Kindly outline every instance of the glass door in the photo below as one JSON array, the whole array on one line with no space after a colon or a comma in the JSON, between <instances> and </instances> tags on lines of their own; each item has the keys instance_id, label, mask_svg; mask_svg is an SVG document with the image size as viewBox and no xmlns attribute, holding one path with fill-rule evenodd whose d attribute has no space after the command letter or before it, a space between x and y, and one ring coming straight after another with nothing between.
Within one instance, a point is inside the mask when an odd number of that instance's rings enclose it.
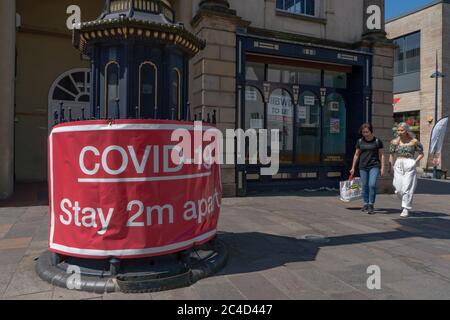
<instances>
[{"instance_id":1,"label":"glass door","mask_svg":"<svg viewBox=\"0 0 450 320\"><path fill-rule=\"evenodd\" d=\"M267 128L269 133L272 130L279 130L280 164L292 164L294 147L293 145L294 131L293 123L294 117L294 109L291 95L286 89L276 89L271 93L268 105L267 120Z\"/></svg>"},{"instance_id":2,"label":"glass door","mask_svg":"<svg viewBox=\"0 0 450 320\"><path fill-rule=\"evenodd\" d=\"M341 164L345 163L346 157L346 149L347 113L347 109L345 101L341 94L337 93L332 93L327 96L323 112L323 162L326 164Z\"/></svg>"},{"instance_id":3,"label":"glass door","mask_svg":"<svg viewBox=\"0 0 450 320\"><path fill-rule=\"evenodd\" d=\"M296 164L305 165L313 165L320 164L321 160L321 111L319 95L312 90L308 90L300 94L296 112L296 153L295 158Z\"/></svg>"}]
</instances>

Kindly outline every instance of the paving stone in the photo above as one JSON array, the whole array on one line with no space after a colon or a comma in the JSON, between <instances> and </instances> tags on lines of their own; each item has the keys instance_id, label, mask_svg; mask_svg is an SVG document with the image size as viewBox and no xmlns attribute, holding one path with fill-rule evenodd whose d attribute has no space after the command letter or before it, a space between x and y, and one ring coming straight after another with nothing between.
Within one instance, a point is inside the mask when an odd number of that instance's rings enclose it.
<instances>
[{"instance_id":1,"label":"paving stone","mask_svg":"<svg viewBox=\"0 0 450 320\"><path fill-rule=\"evenodd\" d=\"M322 270L314 269L312 270L305 270L300 274L296 274L301 280L307 283L311 286L325 293L330 295L339 293L356 291L356 288L355 288L329 273Z\"/></svg>"},{"instance_id":2,"label":"paving stone","mask_svg":"<svg viewBox=\"0 0 450 320\"><path fill-rule=\"evenodd\" d=\"M49 232L49 225L46 221L45 223L41 223L39 226L36 230L33 236L33 241L46 241L48 240Z\"/></svg>"},{"instance_id":3,"label":"paving stone","mask_svg":"<svg viewBox=\"0 0 450 320\"><path fill-rule=\"evenodd\" d=\"M358 291L352 291L348 292L334 294L331 294L331 299L336 300L368 300L369 298L368 296Z\"/></svg>"},{"instance_id":4,"label":"paving stone","mask_svg":"<svg viewBox=\"0 0 450 320\"><path fill-rule=\"evenodd\" d=\"M302 271L293 271L285 267L281 267L273 269L267 270L262 272L262 275L272 283L276 287L290 298L294 300L325 300L330 298L322 291L312 287L307 282L303 281L295 275L295 272L299 272L300 275Z\"/></svg>"},{"instance_id":5,"label":"paving stone","mask_svg":"<svg viewBox=\"0 0 450 320\"><path fill-rule=\"evenodd\" d=\"M21 216L19 220L21 222L29 222L27 223L34 222L38 222L38 223L42 221L44 217L48 215L49 208L44 206L39 206L35 207L27 207L24 212Z\"/></svg>"},{"instance_id":6,"label":"paving stone","mask_svg":"<svg viewBox=\"0 0 450 320\"><path fill-rule=\"evenodd\" d=\"M199 295L194 289L195 288L189 287L191 288L183 288L164 292L152 293L150 297L154 300L199 300L201 299Z\"/></svg>"},{"instance_id":7,"label":"paving stone","mask_svg":"<svg viewBox=\"0 0 450 320\"><path fill-rule=\"evenodd\" d=\"M11 238L9 239L4 239L0 240L0 250L4 250L21 249L27 248L31 242L32 238Z\"/></svg>"},{"instance_id":8,"label":"paving stone","mask_svg":"<svg viewBox=\"0 0 450 320\"><path fill-rule=\"evenodd\" d=\"M33 240L26 252L26 255L38 257L48 249L48 240L38 241Z\"/></svg>"},{"instance_id":9,"label":"paving stone","mask_svg":"<svg viewBox=\"0 0 450 320\"><path fill-rule=\"evenodd\" d=\"M343 281L351 286L355 288L361 293L368 298L373 299L399 299L404 298L402 294L384 286L383 284L390 281L389 280L391 277L388 270L385 269L383 265L379 265L381 270L381 290L372 290L367 287L367 281L371 275L367 273L368 265L363 265L359 266L347 267L346 270L340 271L330 271L330 274ZM402 277L397 274L395 279L399 279ZM334 294L332 298L338 298Z\"/></svg>"},{"instance_id":10,"label":"paving stone","mask_svg":"<svg viewBox=\"0 0 450 320\"><path fill-rule=\"evenodd\" d=\"M17 264L6 264L4 265L0 265L0 298L2 297L8 286L17 268Z\"/></svg>"},{"instance_id":11,"label":"paving stone","mask_svg":"<svg viewBox=\"0 0 450 320\"><path fill-rule=\"evenodd\" d=\"M150 293L134 294L114 293L107 293L109 294L105 294L102 296L103 300L152 300L152 297Z\"/></svg>"},{"instance_id":12,"label":"paving stone","mask_svg":"<svg viewBox=\"0 0 450 320\"><path fill-rule=\"evenodd\" d=\"M9 231L13 225L11 224L0 224L0 239L4 238L4 237Z\"/></svg>"},{"instance_id":13,"label":"paving stone","mask_svg":"<svg viewBox=\"0 0 450 320\"><path fill-rule=\"evenodd\" d=\"M421 300L446 300L450 299L450 282L440 280L427 275L423 275L419 277L408 277L398 281L387 283L386 287L390 288L399 292L402 292L406 299Z\"/></svg>"},{"instance_id":14,"label":"paving stone","mask_svg":"<svg viewBox=\"0 0 450 320\"><path fill-rule=\"evenodd\" d=\"M31 222L19 222L14 225L13 226L5 236L4 238L7 239L28 238L26 237L32 238L39 227L39 225L35 223Z\"/></svg>"},{"instance_id":15,"label":"paving stone","mask_svg":"<svg viewBox=\"0 0 450 320\"><path fill-rule=\"evenodd\" d=\"M52 300L53 295L53 291L48 291L46 292L42 292L33 294L19 295L21 296L6 297L5 300L28 300L32 301L37 300Z\"/></svg>"},{"instance_id":16,"label":"paving stone","mask_svg":"<svg viewBox=\"0 0 450 320\"><path fill-rule=\"evenodd\" d=\"M19 264L20 262L23 258L27 250L28 249L25 248L21 249L14 249L0 250L0 266L14 264Z\"/></svg>"},{"instance_id":17,"label":"paving stone","mask_svg":"<svg viewBox=\"0 0 450 320\"><path fill-rule=\"evenodd\" d=\"M53 300L84 300L103 297L103 295L94 293L90 293L76 290L71 290L59 287L55 287L54 289Z\"/></svg>"},{"instance_id":18,"label":"paving stone","mask_svg":"<svg viewBox=\"0 0 450 320\"><path fill-rule=\"evenodd\" d=\"M49 291L53 290L53 286L44 281L39 278L35 271L35 262L33 257L27 256L22 259L5 292L4 297L13 297L23 295L38 293Z\"/></svg>"},{"instance_id":19,"label":"paving stone","mask_svg":"<svg viewBox=\"0 0 450 320\"><path fill-rule=\"evenodd\" d=\"M214 278L205 279L201 281L194 285L193 289L199 295L201 299L208 300L240 300L245 299L244 295L239 291L227 277L212 277Z\"/></svg>"},{"instance_id":20,"label":"paving stone","mask_svg":"<svg viewBox=\"0 0 450 320\"><path fill-rule=\"evenodd\" d=\"M287 300L290 298L280 290L270 283L266 278L261 275L256 273L251 274L239 275L228 276L230 280L234 285L247 299L252 300Z\"/></svg>"},{"instance_id":21,"label":"paving stone","mask_svg":"<svg viewBox=\"0 0 450 320\"><path fill-rule=\"evenodd\" d=\"M25 213L26 209L27 208L0 208L0 218L1 224L12 224L12 225L18 222L23 214Z\"/></svg>"}]
</instances>

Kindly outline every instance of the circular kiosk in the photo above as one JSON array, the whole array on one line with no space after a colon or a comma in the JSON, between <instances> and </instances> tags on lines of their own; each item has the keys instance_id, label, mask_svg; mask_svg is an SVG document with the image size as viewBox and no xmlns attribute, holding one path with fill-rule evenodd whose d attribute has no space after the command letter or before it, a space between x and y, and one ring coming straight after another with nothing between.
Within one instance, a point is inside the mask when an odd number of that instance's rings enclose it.
<instances>
[{"instance_id":1,"label":"circular kiosk","mask_svg":"<svg viewBox=\"0 0 450 320\"><path fill-rule=\"evenodd\" d=\"M174 13L169 2L160 0L106 0L104 11L98 20L77 25L74 31L74 44L92 62L91 79L91 110L81 110L82 117L73 122L71 110L65 110L63 104L55 116L55 125L48 138L50 213L49 248L37 261L36 270L42 279L61 287L99 293L114 292L153 292L187 286L218 271L226 264L227 256L226 248L216 237L222 194L219 164L203 164L193 161L196 150L204 150L212 145L204 143L203 135L213 136L219 131L212 125L189 122L188 89L188 63L190 58L204 48L204 43L175 21ZM180 154L180 141L198 136L194 143L184 144Z\"/></svg>"}]
</instances>

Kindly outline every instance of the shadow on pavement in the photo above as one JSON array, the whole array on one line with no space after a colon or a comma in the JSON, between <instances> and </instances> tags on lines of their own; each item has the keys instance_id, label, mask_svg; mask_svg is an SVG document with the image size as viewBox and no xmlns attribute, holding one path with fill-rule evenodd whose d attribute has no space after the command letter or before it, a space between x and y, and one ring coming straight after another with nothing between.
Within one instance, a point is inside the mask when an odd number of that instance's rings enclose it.
<instances>
[{"instance_id":1,"label":"shadow on pavement","mask_svg":"<svg viewBox=\"0 0 450 320\"><path fill-rule=\"evenodd\" d=\"M434 218L443 217L447 217L449 216L445 213L429 212L421 211L414 211L410 213L410 218ZM400 215L403 209L388 209L378 208L380 209L376 209L376 214L385 215Z\"/></svg>"},{"instance_id":2,"label":"shadow on pavement","mask_svg":"<svg viewBox=\"0 0 450 320\"><path fill-rule=\"evenodd\" d=\"M450 197L450 182L448 181L431 180L427 179L419 179L418 185L417 187L416 194L421 194L442 195L449 195Z\"/></svg>"},{"instance_id":3,"label":"shadow on pavement","mask_svg":"<svg viewBox=\"0 0 450 320\"><path fill-rule=\"evenodd\" d=\"M255 193L250 193L246 196L251 197L257 198L266 197L339 197L339 192L338 190L334 191L322 191L324 190L316 191L310 191L310 192L302 190L297 191L267 191Z\"/></svg>"},{"instance_id":4,"label":"shadow on pavement","mask_svg":"<svg viewBox=\"0 0 450 320\"><path fill-rule=\"evenodd\" d=\"M5 200L0 200L0 208L11 207L17 208L24 207L40 206L44 206L48 205L48 186L46 182L40 182L36 183L28 183L16 184L13 196L9 199Z\"/></svg>"},{"instance_id":5,"label":"shadow on pavement","mask_svg":"<svg viewBox=\"0 0 450 320\"><path fill-rule=\"evenodd\" d=\"M397 219L393 221L402 226L392 231L376 233L350 235L327 238L328 243L316 243L306 240L289 237L266 234L256 232L242 233L221 233L220 237L227 245L229 252L229 260L227 266L218 275L225 275L240 274L256 272L280 267L290 263L315 261L318 253L320 249L325 247L344 246L356 244L368 244L378 242L412 238L416 238L450 240L450 220L439 218L413 218L407 219Z\"/></svg>"}]
</instances>

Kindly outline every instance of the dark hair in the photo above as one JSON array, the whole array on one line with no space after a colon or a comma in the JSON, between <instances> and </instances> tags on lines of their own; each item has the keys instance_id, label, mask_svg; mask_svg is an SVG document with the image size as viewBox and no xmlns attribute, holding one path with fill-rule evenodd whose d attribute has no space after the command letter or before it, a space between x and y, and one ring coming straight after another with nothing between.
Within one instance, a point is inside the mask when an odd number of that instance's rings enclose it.
<instances>
[{"instance_id":1,"label":"dark hair","mask_svg":"<svg viewBox=\"0 0 450 320\"><path fill-rule=\"evenodd\" d=\"M363 130L367 129L373 134L374 131L373 128L372 124L368 123L366 123L362 125L359 130L359 133L362 134Z\"/></svg>"}]
</instances>

